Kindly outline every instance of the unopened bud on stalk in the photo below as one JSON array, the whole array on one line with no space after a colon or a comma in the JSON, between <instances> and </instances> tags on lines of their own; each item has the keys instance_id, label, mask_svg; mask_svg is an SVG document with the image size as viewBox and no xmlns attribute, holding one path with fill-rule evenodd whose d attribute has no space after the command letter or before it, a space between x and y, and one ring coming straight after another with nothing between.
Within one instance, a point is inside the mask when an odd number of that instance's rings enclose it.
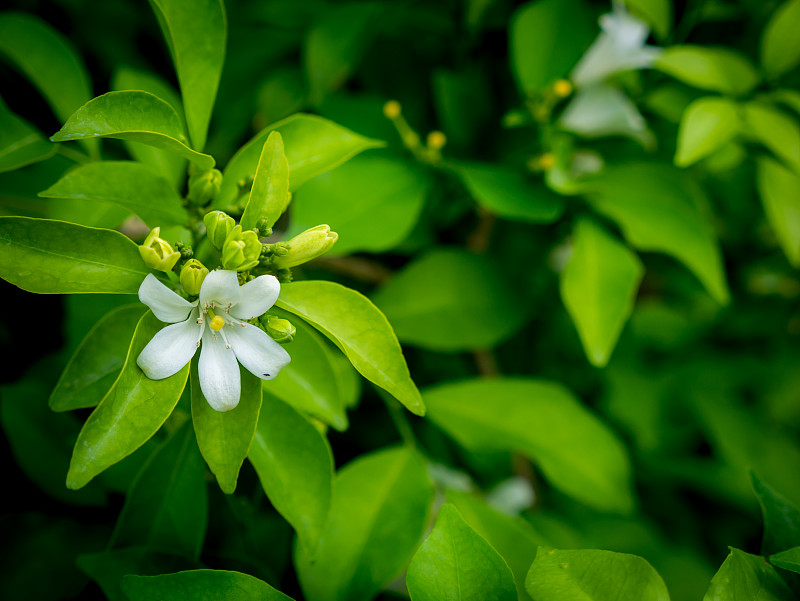
<instances>
[{"instance_id":1,"label":"unopened bud on stalk","mask_svg":"<svg viewBox=\"0 0 800 601\"><path fill-rule=\"evenodd\" d=\"M203 220L206 227L208 239L216 249L221 250L227 238L233 230L235 226L235 220L222 211L211 211L205 215Z\"/></svg>"},{"instance_id":2,"label":"unopened bud on stalk","mask_svg":"<svg viewBox=\"0 0 800 601\"><path fill-rule=\"evenodd\" d=\"M244 271L250 269L258 264L261 253L261 244L257 235L253 230L243 231L240 225L237 225L228 236L222 248L222 262L223 268L229 270Z\"/></svg>"},{"instance_id":3,"label":"unopened bud on stalk","mask_svg":"<svg viewBox=\"0 0 800 601\"><path fill-rule=\"evenodd\" d=\"M212 169L190 177L189 184L189 188L187 197L190 202L197 206L205 206L218 194L221 188L222 178L222 173L216 169Z\"/></svg>"},{"instance_id":4,"label":"unopened bud on stalk","mask_svg":"<svg viewBox=\"0 0 800 601\"><path fill-rule=\"evenodd\" d=\"M267 334L277 342L282 344L286 344L292 341L297 329L288 320L270 315L266 315L260 320Z\"/></svg>"},{"instance_id":5,"label":"unopened bud on stalk","mask_svg":"<svg viewBox=\"0 0 800 601\"><path fill-rule=\"evenodd\" d=\"M187 294L194 296L199 294L202 283L209 271L201 262L195 259L190 259L183 267L180 274L180 283Z\"/></svg>"},{"instance_id":6,"label":"unopened bud on stalk","mask_svg":"<svg viewBox=\"0 0 800 601\"><path fill-rule=\"evenodd\" d=\"M167 241L159 237L160 231L160 227L153 228L138 249L144 262L148 267L165 272L171 271L181 256L180 252L176 251Z\"/></svg>"},{"instance_id":7,"label":"unopened bud on stalk","mask_svg":"<svg viewBox=\"0 0 800 601\"><path fill-rule=\"evenodd\" d=\"M320 225L305 231L288 241L290 251L284 256L275 256L272 263L277 268L284 269L305 263L320 256L328 251L335 243L338 238L338 234L331 231L329 225Z\"/></svg>"}]
</instances>

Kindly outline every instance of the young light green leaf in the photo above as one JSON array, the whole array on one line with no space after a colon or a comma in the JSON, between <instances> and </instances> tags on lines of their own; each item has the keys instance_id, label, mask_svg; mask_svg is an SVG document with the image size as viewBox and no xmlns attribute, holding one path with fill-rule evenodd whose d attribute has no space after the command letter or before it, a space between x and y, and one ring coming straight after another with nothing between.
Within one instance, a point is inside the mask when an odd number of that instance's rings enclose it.
<instances>
[{"instance_id":1,"label":"young light green leaf","mask_svg":"<svg viewBox=\"0 0 800 601\"><path fill-rule=\"evenodd\" d=\"M589 505L605 511L630 512L634 505L631 488L630 462L624 446L609 428L575 399L571 393L558 384L540 380L515 378L489 380L469 380L432 387L423 391L429 419L468 449L474 451L516 451L532 458L555 487Z\"/></svg>"},{"instance_id":2,"label":"young light green leaf","mask_svg":"<svg viewBox=\"0 0 800 601\"><path fill-rule=\"evenodd\" d=\"M144 264L135 244L127 237L115 231L91 228L59 221L13 216L0 216L0 277L28 292L47 294L92 293L135 294L149 271Z\"/></svg>"},{"instance_id":3,"label":"young light green leaf","mask_svg":"<svg viewBox=\"0 0 800 601\"><path fill-rule=\"evenodd\" d=\"M560 290L562 299L579 333L585 352L591 363L597 367L604 367L608 362L621 332L632 312L639 284L644 273L644 268L636 254L596 223L587 219L581 219L574 227L572 245L572 257L560 275Z\"/></svg>"},{"instance_id":4,"label":"young light green leaf","mask_svg":"<svg viewBox=\"0 0 800 601\"><path fill-rule=\"evenodd\" d=\"M761 550L762 554L767 555L774 554L789 548L800 545L800 509L760 479L752 472L751 479L752 486L761 507L764 527Z\"/></svg>"},{"instance_id":5,"label":"young light green leaf","mask_svg":"<svg viewBox=\"0 0 800 601\"><path fill-rule=\"evenodd\" d=\"M201 152L205 145L208 127L218 87L225 56L227 33L225 9L221 0L196 0L189 2L182 0L149 0L160 25L175 66L181 90L186 118L193 148Z\"/></svg>"},{"instance_id":6,"label":"young light green leaf","mask_svg":"<svg viewBox=\"0 0 800 601\"><path fill-rule=\"evenodd\" d=\"M191 406L194 428L201 453L224 493L231 494L235 491L240 469L247 455L254 437L262 402L261 381L246 370L240 367L241 391L239 404L232 411L220 412L213 409L202 394L197 368L197 357L192 361L191 378Z\"/></svg>"},{"instance_id":7,"label":"young light green leaf","mask_svg":"<svg viewBox=\"0 0 800 601\"><path fill-rule=\"evenodd\" d=\"M625 7L634 14L638 16L651 25L652 29L659 40L664 40L668 35L672 27L672 4L670 0L626 0Z\"/></svg>"},{"instance_id":8,"label":"young light green leaf","mask_svg":"<svg viewBox=\"0 0 800 601\"><path fill-rule=\"evenodd\" d=\"M182 204L182 200L170 182L165 179L152 167L133 161L99 161L83 165L67 173L53 185L38 195L49 198L94 200L113 203L135 213L152 228L158 226L183 225L188 222L189 216Z\"/></svg>"},{"instance_id":9,"label":"young light green leaf","mask_svg":"<svg viewBox=\"0 0 800 601\"><path fill-rule=\"evenodd\" d=\"M285 595L265 582L246 574L232 571L201 569L154 576L140 576L129 574L122 579L122 589L130 601L198 601L202 599L232 601L293 601Z\"/></svg>"},{"instance_id":10,"label":"young light green leaf","mask_svg":"<svg viewBox=\"0 0 800 601\"><path fill-rule=\"evenodd\" d=\"M190 424L184 423L182 427L171 435L148 459L129 490L109 544L109 549L140 545L197 559L202 548L208 521L208 501L205 480L205 467Z\"/></svg>"},{"instance_id":11,"label":"young light green leaf","mask_svg":"<svg viewBox=\"0 0 800 601\"><path fill-rule=\"evenodd\" d=\"M0 172L10 171L34 163L44 160L52 156L56 150L56 146L48 142L41 133L23 119L12 112L0 97Z\"/></svg>"},{"instance_id":12,"label":"young light green leaf","mask_svg":"<svg viewBox=\"0 0 800 601\"><path fill-rule=\"evenodd\" d=\"M787 0L775 10L763 31L761 42L761 63L766 73L772 77L776 77L791 70L800 63L800 38L797 34L800 29L800 0Z\"/></svg>"},{"instance_id":13,"label":"young light green leaf","mask_svg":"<svg viewBox=\"0 0 800 601\"><path fill-rule=\"evenodd\" d=\"M134 334L123 369L114 385L86 421L75 444L67 480L67 488L78 489L85 485L97 475L133 452L153 436L171 414L185 386L189 371L189 363L174 375L162 380L149 380L135 362L139 354L163 325L148 311L141 319Z\"/></svg>"},{"instance_id":14,"label":"young light green leaf","mask_svg":"<svg viewBox=\"0 0 800 601\"><path fill-rule=\"evenodd\" d=\"M678 134L678 145L674 161L675 165L682 167L686 167L711 154L732 140L740 132L739 115L736 104L729 99L716 97L704 97L695 101L687 108L682 117Z\"/></svg>"},{"instance_id":15,"label":"young light green leaf","mask_svg":"<svg viewBox=\"0 0 800 601\"><path fill-rule=\"evenodd\" d=\"M800 175L788 169L776 160L766 157L762 157L757 160L757 185L767 219L771 226L780 245L791 264L795 267L800 267Z\"/></svg>"},{"instance_id":16,"label":"young light green leaf","mask_svg":"<svg viewBox=\"0 0 800 601\"><path fill-rule=\"evenodd\" d=\"M602 550L558 550L541 547L527 577L526 586L529 593L536 601L563 601L567 599L580 599L584 601L616 601L622 599L642 601L669 601L669 595L664 581L648 562L638 556Z\"/></svg>"},{"instance_id":17,"label":"young light green leaf","mask_svg":"<svg viewBox=\"0 0 800 601\"><path fill-rule=\"evenodd\" d=\"M800 574L800 545L772 555L769 558L770 563L778 567L795 573Z\"/></svg>"},{"instance_id":18,"label":"young light green leaf","mask_svg":"<svg viewBox=\"0 0 800 601\"><path fill-rule=\"evenodd\" d=\"M522 326L526 318L526 311L517 293L485 257L459 250L442 248L426 253L411 263L379 289L373 296L374 303L388 318L398 337L403 342L441 351L456 351L492 347L512 334Z\"/></svg>"},{"instance_id":19,"label":"young light green leaf","mask_svg":"<svg viewBox=\"0 0 800 601\"><path fill-rule=\"evenodd\" d=\"M452 167L474 199L480 206L502 217L518 221L534 223L551 223L557 221L563 213L565 204L563 199L540 183L526 177L521 171L503 166L477 163L453 163Z\"/></svg>"},{"instance_id":20,"label":"young light green leaf","mask_svg":"<svg viewBox=\"0 0 800 601\"><path fill-rule=\"evenodd\" d=\"M744 120L748 133L767 148L796 172L800 175L800 126L796 120L780 110L767 104L758 102L749 102L744 105Z\"/></svg>"},{"instance_id":21,"label":"young light green leaf","mask_svg":"<svg viewBox=\"0 0 800 601\"><path fill-rule=\"evenodd\" d=\"M59 412L96 406L111 388L116 380L126 359L131 340L137 325L145 310L143 304L133 304L120 307L111 311L99 320L82 341L67 365L50 397L49 405L52 410Z\"/></svg>"},{"instance_id":22,"label":"young light green leaf","mask_svg":"<svg viewBox=\"0 0 800 601\"><path fill-rule=\"evenodd\" d=\"M322 173L338 166L357 154L370 148L376 148L386 145L381 141L366 138L321 117L303 114L296 114L274 124L261 131L238 151L226 166L221 190L214 202L214 208L223 208L234 202L240 193L239 189L240 181L254 178L265 141L273 130L281 133L289 164L290 182L290 190L294 191L305 182Z\"/></svg>"},{"instance_id":23,"label":"young light green leaf","mask_svg":"<svg viewBox=\"0 0 800 601\"><path fill-rule=\"evenodd\" d=\"M514 601L517 597L513 576L507 564L485 539L467 524L454 506L447 504L440 509L434 529L415 554L409 566L406 581L412 601Z\"/></svg>"},{"instance_id":24,"label":"young light green leaf","mask_svg":"<svg viewBox=\"0 0 800 601\"><path fill-rule=\"evenodd\" d=\"M288 206L290 201L289 184L289 164L285 154L283 142L280 132L272 130L263 146L250 193L249 199L241 219L242 229L254 229L261 218L266 219L268 227L272 227Z\"/></svg>"},{"instance_id":25,"label":"young light green leaf","mask_svg":"<svg viewBox=\"0 0 800 601\"><path fill-rule=\"evenodd\" d=\"M797 599L782 578L762 557L746 553L737 549L731 548L731 552L713 578L702 601L738 601L742 599L750 599L762 601L791 601Z\"/></svg>"},{"instance_id":26,"label":"young light green leaf","mask_svg":"<svg viewBox=\"0 0 800 601\"><path fill-rule=\"evenodd\" d=\"M247 457L255 469L266 493L273 505L295 529L302 545L310 555L314 555L330 509L333 484L333 458L329 445L318 429L294 409L265 391L262 409L253 443Z\"/></svg>"},{"instance_id":27,"label":"young light green leaf","mask_svg":"<svg viewBox=\"0 0 800 601\"><path fill-rule=\"evenodd\" d=\"M295 563L301 587L306 598L318 601L365 601L374 597L380 589L399 573L410 559L423 534L434 491L421 458L410 448L395 448L361 456L341 470L337 476L330 517L315 554L311 555L303 545L295 546Z\"/></svg>"},{"instance_id":28,"label":"young light green leaf","mask_svg":"<svg viewBox=\"0 0 800 601\"><path fill-rule=\"evenodd\" d=\"M418 390L411 378L398 341L385 316L365 297L359 293L336 283L324 281L304 281L281 285L281 294L276 304L280 307L305 319L340 347L358 372L372 382L390 393L413 413L424 416L425 408Z\"/></svg>"},{"instance_id":29,"label":"young light green leaf","mask_svg":"<svg viewBox=\"0 0 800 601\"><path fill-rule=\"evenodd\" d=\"M749 59L735 51L725 48L718 48L690 45L676 45L665 49L655 62L653 67L689 85L699 88L738 96L747 94L755 88L760 81L760 76Z\"/></svg>"},{"instance_id":30,"label":"young light green leaf","mask_svg":"<svg viewBox=\"0 0 800 601\"><path fill-rule=\"evenodd\" d=\"M103 137L108 137L139 142L169 151L190 160L200 169L208 170L214 167L215 161L211 156L194 151L189 147L179 118L174 109L165 101L148 92L140 91L118 91L107 93L91 100L81 107L67 119L63 127L50 138L53 142Z\"/></svg>"}]
</instances>

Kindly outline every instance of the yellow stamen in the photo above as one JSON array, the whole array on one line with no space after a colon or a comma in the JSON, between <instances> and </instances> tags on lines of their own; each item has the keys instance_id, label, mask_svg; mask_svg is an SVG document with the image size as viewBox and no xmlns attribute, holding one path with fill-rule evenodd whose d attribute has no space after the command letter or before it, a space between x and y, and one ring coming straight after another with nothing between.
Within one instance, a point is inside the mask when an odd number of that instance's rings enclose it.
<instances>
[{"instance_id":1,"label":"yellow stamen","mask_svg":"<svg viewBox=\"0 0 800 601\"><path fill-rule=\"evenodd\" d=\"M555 82L553 86L553 91L558 98L564 98L568 96L572 93L573 87L570 81L564 79L560 79Z\"/></svg>"},{"instance_id":2,"label":"yellow stamen","mask_svg":"<svg viewBox=\"0 0 800 601\"><path fill-rule=\"evenodd\" d=\"M225 325L225 321L223 317L217 315L213 317L209 324L212 330L218 331L222 329Z\"/></svg>"}]
</instances>

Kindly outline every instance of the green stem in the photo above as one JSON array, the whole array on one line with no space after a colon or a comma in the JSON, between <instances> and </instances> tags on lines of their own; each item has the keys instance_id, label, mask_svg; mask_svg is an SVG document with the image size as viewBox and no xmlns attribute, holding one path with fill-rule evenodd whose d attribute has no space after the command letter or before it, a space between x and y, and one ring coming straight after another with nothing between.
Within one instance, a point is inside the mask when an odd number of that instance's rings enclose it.
<instances>
[{"instance_id":1,"label":"green stem","mask_svg":"<svg viewBox=\"0 0 800 601\"><path fill-rule=\"evenodd\" d=\"M417 449L417 443L411 426L399 403L385 394L380 394L388 409L390 416L396 427L405 445L413 449Z\"/></svg>"},{"instance_id":2,"label":"green stem","mask_svg":"<svg viewBox=\"0 0 800 601\"><path fill-rule=\"evenodd\" d=\"M68 147L62 144L58 144L57 152L79 164L86 164L93 161L93 159L84 153Z\"/></svg>"}]
</instances>

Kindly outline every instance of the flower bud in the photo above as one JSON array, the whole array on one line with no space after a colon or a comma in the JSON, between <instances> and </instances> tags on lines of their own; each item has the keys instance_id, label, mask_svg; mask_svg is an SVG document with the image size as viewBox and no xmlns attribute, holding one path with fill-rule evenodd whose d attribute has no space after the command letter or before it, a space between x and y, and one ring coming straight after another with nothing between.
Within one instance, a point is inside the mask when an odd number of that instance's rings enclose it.
<instances>
[{"instance_id":1,"label":"flower bud","mask_svg":"<svg viewBox=\"0 0 800 601\"><path fill-rule=\"evenodd\" d=\"M228 236L222 248L222 264L224 269L229 270L244 271L256 266L259 262L262 246L256 233L251 230L243 231L240 225L237 225Z\"/></svg>"},{"instance_id":2,"label":"flower bud","mask_svg":"<svg viewBox=\"0 0 800 601\"><path fill-rule=\"evenodd\" d=\"M189 184L189 188L187 197L190 202L197 206L204 206L210 202L219 192L221 188L222 178L222 173L216 169L212 169L190 177Z\"/></svg>"},{"instance_id":3,"label":"flower bud","mask_svg":"<svg viewBox=\"0 0 800 601\"><path fill-rule=\"evenodd\" d=\"M203 220L207 230L207 236L212 245L217 249L221 250L227 238L233 230L235 226L235 220L225 213L219 210L210 212L205 215Z\"/></svg>"},{"instance_id":4,"label":"flower bud","mask_svg":"<svg viewBox=\"0 0 800 601\"><path fill-rule=\"evenodd\" d=\"M383 107L383 112L386 117L390 119L395 119L400 116L401 112L401 107L400 103L395 100L390 100L385 103Z\"/></svg>"},{"instance_id":5,"label":"flower bud","mask_svg":"<svg viewBox=\"0 0 800 601\"><path fill-rule=\"evenodd\" d=\"M553 85L553 93L559 98L565 98L571 94L573 90L573 87L571 82L565 79L558 79Z\"/></svg>"},{"instance_id":6,"label":"flower bud","mask_svg":"<svg viewBox=\"0 0 800 601\"><path fill-rule=\"evenodd\" d=\"M329 225L320 225L307 230L296 236L289 241L289 252L284 256L275 256L272 265L280 269L284 269L305 263L326 253L334 244L338 238L338 234L331 231Z\"/></svg>"},{"instance_id":7,"label":"flower bud","mask_svg":"<svg viewBox=\"0 0 800 601\"><path fill-rule=\"evenodd\" d=\"M145 264L150 268L166 272L171 271L181 256L180 252L176 251L167 241L159 237L160 231L160 227L153 228L138 249Z\"/></svg>"},{"instance_id":8,"label":"flower bud","mask_svg":"<svg viewBox=\"0 0 800 601\"><path fill-rule=\"evenodd\" d=\"M296 332L296 328L288 320L271 315L266 315L261 321L266 333L278 343L284 344L291 343Z\"/></svg>"},{"instance_id":9,"label":"flower bud","mask_svg":"<svg viewBox=\"0 0 800 601\"><path fill-rule=\"evenodd\" d=\"M180 282L186 293L193 296L199 294L202 283L209 271L201 262L195 259L191 259L184 264L180 274Z\"/></svg>"}]
</instances>

